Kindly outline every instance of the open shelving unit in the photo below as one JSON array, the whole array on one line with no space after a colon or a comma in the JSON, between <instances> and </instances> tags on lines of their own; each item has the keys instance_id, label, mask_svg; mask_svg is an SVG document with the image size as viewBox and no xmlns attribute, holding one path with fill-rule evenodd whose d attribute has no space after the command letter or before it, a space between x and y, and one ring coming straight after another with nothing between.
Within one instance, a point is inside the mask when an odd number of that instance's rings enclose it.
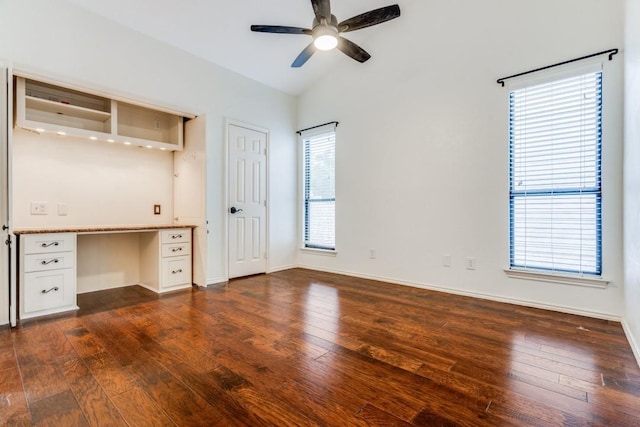
<instances>
[{"instance_id":1,"label":"open shelving unit","mask_svg":"<svg viewBox=\"0 0 640 427\"><path fill-rule=\"evenodd\" d=\"M42 133L47 132L84 137L129 145L173 151L183 150L183 116L145 106L118 100L62 86L42 82L22 77L15 77L16 110L15 115L15 126Z\"/></svg>"}]
</instances>

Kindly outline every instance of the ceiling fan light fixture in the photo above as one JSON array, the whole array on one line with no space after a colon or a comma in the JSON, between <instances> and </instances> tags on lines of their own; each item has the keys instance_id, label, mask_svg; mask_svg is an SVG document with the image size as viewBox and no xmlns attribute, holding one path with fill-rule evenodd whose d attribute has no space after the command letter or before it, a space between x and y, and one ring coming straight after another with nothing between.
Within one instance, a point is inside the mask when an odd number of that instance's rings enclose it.
<instances>
[{"instance_id":1,"label":"ceiling fan light fixture","mask_svg":"<svg viewBox=\"0 0 640 427\"><path fill-rule=\"evenodd\" d=\"M334 49L338 45L338 40L335 36L327 34L328 35L323 35L318 37L314 40L314 44L316 48L320 50L327 51Z\"/></svg>"},{"instance_id":2,"label":"ceiling fan light fixture","mask_svg":"<svg viewBox=\"0 0 640 427\"><path fill-rule=\"evenodd\" d=\"M330 27L320 27L315 30L314 39L314 46L319 50L328 51L333 49L337 47L338 43L337 30Z\"/></svg>"}]
</instances>

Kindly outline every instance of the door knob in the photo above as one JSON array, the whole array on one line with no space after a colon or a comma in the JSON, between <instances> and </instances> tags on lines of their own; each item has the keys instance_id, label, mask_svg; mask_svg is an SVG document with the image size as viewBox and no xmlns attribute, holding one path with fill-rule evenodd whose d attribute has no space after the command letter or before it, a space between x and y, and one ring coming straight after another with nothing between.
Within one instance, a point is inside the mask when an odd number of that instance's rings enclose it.
<instances>
[{"instance_id":1,"label":"door knob","mask_svg":"<svg viewBox=\"0 0 640 427\"><path fill-rule=\"evenodd\" d=\"M230 213L233 214L235 214L243 211L243 209L238 209L235 207L231 207L230 209Z\"/></svg>"}]
</instances>

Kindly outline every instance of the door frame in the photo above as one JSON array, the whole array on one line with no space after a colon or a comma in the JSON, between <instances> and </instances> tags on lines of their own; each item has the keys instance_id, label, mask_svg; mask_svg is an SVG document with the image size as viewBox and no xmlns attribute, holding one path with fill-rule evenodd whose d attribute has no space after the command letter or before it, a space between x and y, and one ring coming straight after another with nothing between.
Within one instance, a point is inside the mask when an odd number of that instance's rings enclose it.
<instances>
[{"instance_id":1,"label":"door frame","mask_svg":"<svg viewBox=\"0 0 640 427\"><path fill-rule=\"evenodd\" d=\"M1 81L4 86L0 89L6 96L5 103L0 108L2 112L0 118L3 122L0 127L0 131L6 140L1 144L3 152L0 158L3 163L2 172L4 176L3 183L7 187L2 190L6 198L5 215L6 223L1 225L7 225L9 229L0 231L0 244L4 246L2 253L7 255L8 259L2 263L9 267L0 281L0 291L3 295L0 299L3 303L0 309L0 325L7 323L12 326L16 326L17 316L17 304L16 291L17 285L16 238L13 234L12 213L12 136L13 114L13 70L10 64L0 61L0 71L3 75ZM4 250L5 238L9 239L10 245ZM4 304L6 296L8 304Z\"/></svg>"},{"instance_id":2,"label":"door frame","mask_svg":"<svg viewBox=\"0 0 640 427\"><path fill-rule=\"evenodd\" d=\"M270 154L270 133L269 129L238 120L229 118L225 118L224 129L224 169L223 176L224 206L224 221L223 244L224 274L225 280L229 282L229 217L228 213L230 208L229 193L229 185L230 179L229 175L230 169L229 160L230 132L229 130L230 126L242 127L254 131L264 133L266 136L265 173L266 185L265 228L265 239L266 263L265 272L270 274L270 226L269 228L270 208L269 164Z\"/></svg>"}]
</instances>

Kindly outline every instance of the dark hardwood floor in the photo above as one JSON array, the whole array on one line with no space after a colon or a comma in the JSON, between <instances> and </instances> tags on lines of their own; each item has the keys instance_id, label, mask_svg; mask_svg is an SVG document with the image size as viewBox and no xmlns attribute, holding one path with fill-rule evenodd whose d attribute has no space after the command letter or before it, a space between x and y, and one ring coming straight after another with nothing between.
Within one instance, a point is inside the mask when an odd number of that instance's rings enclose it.
<instances>
[{"instance_id":1,"label":"dark hardwood floor","mask_svg":"<svg viewBox=\"0 0 640 427\"><path fill-rule=\"evenodd\" d=\"M23 323L17 329L0 331L0 425L259 426L526 426L640 426L640 371L619 323L503 304L307 270L298 269L230 281L229 285L186 291L160 297L137 286L79 296L80 312Z\"/></svg>"}]
</instances>

